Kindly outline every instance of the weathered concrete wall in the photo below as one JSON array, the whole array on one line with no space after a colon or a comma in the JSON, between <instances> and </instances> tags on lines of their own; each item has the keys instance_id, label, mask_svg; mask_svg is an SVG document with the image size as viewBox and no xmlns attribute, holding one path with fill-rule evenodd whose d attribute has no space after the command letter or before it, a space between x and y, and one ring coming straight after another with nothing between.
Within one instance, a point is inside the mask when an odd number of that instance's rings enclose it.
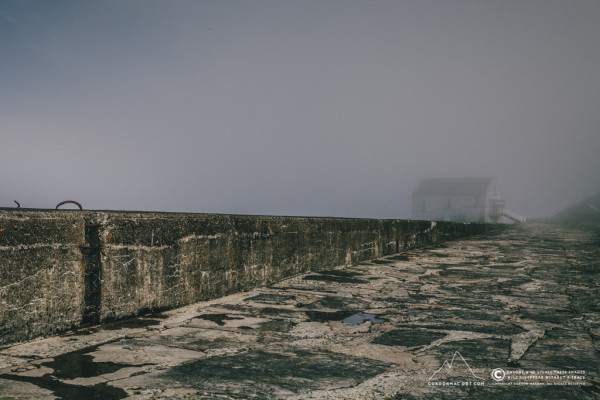
<instances>
[{"instance_id":1,"label":"weathered concrete wall","mask_svg":"<svg viewBox=\"0 0 600 400\"><path fill-rule=\"evenodd\" d=\"M0 209L0 333L0 345L66 330L82 325L84 311L91 307L89 298L82 294L90 288L83 270L86 264L78 246L100 246L102 250L98 257L101 270L98 315L100 321L129 317L145 311L171 308L266 284L306 271L328 269L396 253L405 249L481 232L491 226L483 224L393 220L219 215L195 214L76 211L51 211ZM90 234L89 229L94 229L96 236Z\"/></svg>"},{"instance_id":2,"label":"weathered concrete wall","mask_svg":"<svg viewBox=\"0 0 600 400\"><path fill-rule=\"evenodd\" d=\"M0 345L67 330L77 326L81 323L83 298L81 254L77 246L84 243L83 218L75 213L58 213L46 211L31 212L27 211L0 211Z\"/></svg>"}]
</instances>

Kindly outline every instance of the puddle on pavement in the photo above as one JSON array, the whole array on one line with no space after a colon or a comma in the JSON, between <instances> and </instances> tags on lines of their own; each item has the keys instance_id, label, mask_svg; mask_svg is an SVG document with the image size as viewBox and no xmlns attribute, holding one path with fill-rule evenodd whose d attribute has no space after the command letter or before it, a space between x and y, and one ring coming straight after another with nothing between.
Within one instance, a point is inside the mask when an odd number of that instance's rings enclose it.
<instances>
[{"instance_id":1,"label":"puddle on pavement","mask_svg":"<svg viewBox=\"0 0 600 400\"><path fill-rule=\"evenodd\" d=\"M357 313L355 311L336 311L332 312L322 311L305 311L305 313L311 322L322 322L337 321L341 321Z\"/></svg>"},{"instance_id":2,"label":"puddle on pavement","mask_svg":"<svg viewBox=\"0 0 600 400\"><path fill-rule=\"evenodd\" d=\"M227 314L204 314L194 317L197 318L207 320L215 323L220 326L224 326L225 322L223 321L232 320L241 320L245 318L241 317L230 316Z\"/></svg>"},{"instance_id":3,"label":"puddle on pavement","mask_svg":"<svg viewBox=\"0 0 600 400\"><path fill-rule=\"evenodd\" d=\"M342 322L347 324L354 325L359 325L365 322L370 321L374 324L380 324L388 321L382 318L378 318L376 315L367 313L359 312L348 317L342 320Z\"/></svg>"}]
</instances>

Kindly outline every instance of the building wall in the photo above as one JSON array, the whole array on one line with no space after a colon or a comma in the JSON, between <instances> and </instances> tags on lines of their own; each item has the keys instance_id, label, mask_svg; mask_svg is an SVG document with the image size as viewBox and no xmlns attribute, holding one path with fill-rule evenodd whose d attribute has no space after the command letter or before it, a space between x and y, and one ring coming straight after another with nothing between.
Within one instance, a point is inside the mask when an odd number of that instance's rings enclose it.
<instances>
[{"instance_id":1,"label":"building wall","mask_svg":"<svg viewBox=\"0 0 600 400\"><path fill-rule=\"evenodd\" d=\"M73 211L69 210L55 211L0 209L0 345L65 331L82 325L92 310L97 312L92 321L99 322L130 317L148 311L172 308L271 283L296 274L348 265L396 253L406 249L482 232L492 226L483 224L439 223L424 221L219 215L163 213ZM87 270L92 267L99 267L99 277Z\"/></svg>"},{"instance_id":2,"label":"building wall","mask_svg":"<svg viewBox=\"0 0 600 400\"><path fill-rule=\"evenodd\" d=\"M412 200L412 218L419 220L451 221L460 222L495 222L493 201L503 199L501 190L494 179L482 193L448 193L414 194Z\"/></svg>"},{"instance_id":3,"label":"building wall","mask_svg":"<svg viewBox=\"0 0 600 400\"><path fill-rule=\"evenodd\" d=\"M493 202L497 200L502 200L503 196L502 192L499 186L498 186L494 180L486 192L486 196L485 211L484 210L485 219L481 222L497 222L497 216L494 215L494 209Z\"/></svg>"},{"instance_id":4,"label":"building wall","mask_svg":"<svg viewBox=\"0 0 600 400\"><path fill-rule=\"evenodd\" d=\"M450 194L448 195L417 195L413 196L413 218L421 220L459 221L484 222L485 218L486 201L483 196L471 195Z\"/></svg>"}]
</instances>

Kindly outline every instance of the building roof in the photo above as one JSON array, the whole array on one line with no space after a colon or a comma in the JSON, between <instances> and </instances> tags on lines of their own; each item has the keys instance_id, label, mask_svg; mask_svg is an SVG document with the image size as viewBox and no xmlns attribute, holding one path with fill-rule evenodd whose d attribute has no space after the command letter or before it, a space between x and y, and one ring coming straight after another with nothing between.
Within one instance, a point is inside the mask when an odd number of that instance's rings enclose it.
<instances>
[{"instance_id":1,"label":"building roof","mask_svg":"<svg viewBox=\"0 0 600 400\"><path fill-rule=\"evenodd\" d=\"M485 195L486 191L494 181L494 178L457 178L453 179L422 179L419 185L412 195L453 195L457 194L474 195Z\"/></svg>"}]
</instances>

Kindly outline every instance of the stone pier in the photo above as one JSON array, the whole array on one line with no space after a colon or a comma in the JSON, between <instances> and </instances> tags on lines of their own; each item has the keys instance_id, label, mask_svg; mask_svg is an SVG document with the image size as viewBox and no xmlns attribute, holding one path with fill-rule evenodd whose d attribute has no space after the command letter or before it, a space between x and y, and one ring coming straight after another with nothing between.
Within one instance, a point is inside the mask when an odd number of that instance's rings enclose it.
<instances>
[{"instance_id":1,"label":"stone pier","mask_svg":"<svg viewBox=\"0 0 600 400\"><path fill-rule=\"evenodd\" d=\"M59 336L0 349L0 398L207 399L267 398L272 399L417 399L494 398L596 399L600 397L600 279L600 230L579 230L546 225L525 225L502 231L399 252L350 266L311 271L271 285L130 320L90 327Z\"/></svg>"}]
</instances>

